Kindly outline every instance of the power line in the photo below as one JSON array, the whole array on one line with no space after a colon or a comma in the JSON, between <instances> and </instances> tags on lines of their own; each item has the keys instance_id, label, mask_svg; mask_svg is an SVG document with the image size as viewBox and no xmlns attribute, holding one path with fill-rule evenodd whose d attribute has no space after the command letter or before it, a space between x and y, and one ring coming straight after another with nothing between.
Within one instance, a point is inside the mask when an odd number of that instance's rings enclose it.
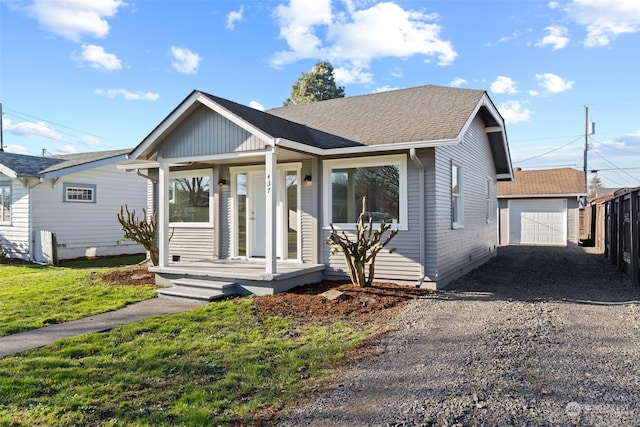
<instances>
[{"instance_id":1,"label":"power line","mask_svg":"<svg viewBox=\"0 0 640 427\"><path fill-rule=\"evenodd\" d=\"M614 169L614 170L619 171L630 177L631 179L636 180L636 178L631 175L623 170L601 155L601 154L594 150L591 150L591 152L592 152L601 158L606 162L611 165Z\"/></svg>"},{"instance_id":2,"label":"power line","mask_svg":"<svg viewBox=\"0 0 640 427\"><path fill-rule=\"evenodd\" d=\"M45 119L25 113L14 110L5 110L5 112L10 112L12 116L22 120L37 120L53 126L57 127L56 131L69 136L76 137L83 135L87 135L102 139L104 140L105 138L101 136L88 132L74 128ZM77 133L75 134L63 131L58 128L64 128Z\"/></svg>"},{"instance_id":3,"label":"power line","mask_svg":"<svg viewBox=\"0 0 640 427\"><path fill-rule=\"evenodd\" d=\"M579 137L571 141L570 142L558 147L551 150L542 154L531 157L526 159L520 160L513 163L521 163L538 158L545 156L559 150L572 144L578 141L584 137L582 136Z\"/></svg>"}]
</instances>

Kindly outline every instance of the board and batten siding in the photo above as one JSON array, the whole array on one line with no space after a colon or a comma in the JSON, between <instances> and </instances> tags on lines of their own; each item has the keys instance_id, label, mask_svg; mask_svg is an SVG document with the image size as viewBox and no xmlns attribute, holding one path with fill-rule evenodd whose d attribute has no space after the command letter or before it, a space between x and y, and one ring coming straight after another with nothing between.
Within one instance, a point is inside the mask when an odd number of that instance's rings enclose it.
<instances>
[{"instance_id":1,"label":"board and batten siding","mask_svg":"<svg viewBox=\"0 0 640 427\"><path fill-rule=\"evenodd\" d=\"M429 235L429 239L436 239L435 251L430 249L427 264L428 277L440 288L487 261L496 254L497 240L496 173L488 139L483 122L477 116L459 144L435 148L435 164L433 177L435 181L435 193L432 197L435 201L435 210L428 220L436 222L436 226L430 230L436 235ZM462 179L461 190L463 218L463 227L454 230L451 219L451 169L452 161L461 167ZM485 188L488 177L490 181L492 202L492 220L487 222L487 206Z\"/></svg>"},{"instance_id":2,"label":"board and batten siding","mask_svg":"<svg viewBox=\"0 0 640 427\"><path fill-rule=\"evenodd\" d=\"M126 241L118 246L117 242L123 234L117 215L121 206L126 205L138 215L142 215L142 208L147 206L147 180L135 174L118 170L115 165L108 165L61 177L53 186L51 180L45 181L31 189L31 210L33 233L43 230L55 233L58 245L58 258L65 259L87 256L96 256L144 253L144 249L134 242ZM64 202L64 184L78 184L95 185L95 203Z\"/></svg>"},{"instance_id":3,"label":"board and batten siding","mask_svg":"<svg viewBox=\"0 0 640 427\"><path fill-rule=\"evenodd\" d=\"M249 151L262 150L266 147L263 141L217 113L204 106L200 106L172 131L164 140L158 149L158 154L165 159L231 153Z\"/></svg>"},{"instance_id":4,"label":"board and batten siding","mask_svg":"<svg viewBox=\"0 0 640 427\"><path fill-rule=\"evenodd\" d=\"M388 281L404 284L416 284L420 278L420 271L419 198L417 192L419 175L417 167L407 156L407 186L409 193L407 198L408 210L408 229L400 231L391 241L388 246L377 254L375 266L375 280ZM324 272L324 277L330 280L341 280L348 277L345 259L342 252L332 253L330 246L325 243L331 232L330 228L322 227L322 259L327 267ZM355 235L354 230L345 230L352 239ZM395 253L389 253L390 248L396 248ZM332 189L326 189L327 193Z\"/></svg>"},{"instance_id":5,"label":"board and batten siding","mask_svg":"<svg viewBox=\"0 0 640 427\"><path fill-rule=\"evenodd\" d=\"M0 244L3 249L7 250L10 257L28 260L30 256L29 216L30 198L30 190L17 180L0 174L0 185L4 186L11 185L11 219L8 224L0 223Z\"/></svg>"}]
</instances>

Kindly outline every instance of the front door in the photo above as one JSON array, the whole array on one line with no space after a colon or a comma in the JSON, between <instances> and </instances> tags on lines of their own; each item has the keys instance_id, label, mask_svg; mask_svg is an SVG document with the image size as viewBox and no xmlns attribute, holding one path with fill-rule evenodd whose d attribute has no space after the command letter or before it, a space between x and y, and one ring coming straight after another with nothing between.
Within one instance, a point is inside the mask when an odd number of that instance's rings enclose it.
<instances>
[{"instance_id":1,"label":"front door","mask_svg":"<svg viewBox=\"0 0 640 427\"><path fill-rule=\"evenodd\" d=\"M265 175L264 171L253 171L249 173L248 206L249 233L250 251L249 255L252 257L264 257L266 246L266 215L265 210L266 206L265 183Z\"/></svg>"}]
</instances>

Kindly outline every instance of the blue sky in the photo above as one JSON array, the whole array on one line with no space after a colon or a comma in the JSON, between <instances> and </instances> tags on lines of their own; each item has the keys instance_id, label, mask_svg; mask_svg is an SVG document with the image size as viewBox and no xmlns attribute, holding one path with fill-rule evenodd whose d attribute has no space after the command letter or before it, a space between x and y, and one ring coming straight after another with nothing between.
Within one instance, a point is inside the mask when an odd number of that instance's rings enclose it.
<instances>
[{"instance_id":1,"label":"blue sky","mask_svg":"<svg viewBox=\"0 0 640 427\"><path fill-rule=\"evenodd\" d=\"M529 169L570 166L582 169L585 107L589 108L588 122L596 122L595 134L589 136L588 170L596 170L605 187L640 186L640 2L636 0L502 1L458 0L436 1L300 0L230 1L180 0L0 0L0 100L2 104L5 151L39 155L45 150L54 154L134 147L195 88L259 109L278 108L289 95L294 81L321 59L332 62L338 84L344 86L347 96L429 84L486 90L505 119L514 167Z\"/></svg>"}]
</instances>

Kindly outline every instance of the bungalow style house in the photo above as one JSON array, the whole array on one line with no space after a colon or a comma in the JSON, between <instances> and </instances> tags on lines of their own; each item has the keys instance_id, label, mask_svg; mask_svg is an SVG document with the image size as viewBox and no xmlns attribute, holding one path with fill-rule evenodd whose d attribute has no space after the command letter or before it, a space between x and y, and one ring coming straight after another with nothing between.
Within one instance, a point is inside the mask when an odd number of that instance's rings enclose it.
<instances>
[{"instance_id":1,"label":"bungalow style house","mask_svg":"<svg viewBox=\"0 0 640 427\"><path fill-rule=\"evenodd\" d=\"M70 259L78 257L145 253L140 245L129 242L117 243L123 234L116 216L121 206L127 204L132 208L139 209L147 205L147 180L139 177L131 177L116 168L116 164L123 161L130 149L40 157L4 152L0 152L0 249L5 256L36 262L53 263L58 259Z\"/></svg>"},{"instance_id":2,"label":"bungalow style house","mask_svg":"<svg viewBox=\"0 0 640 427\"><path fill-rule=\"evenodd\" d=\"M584 208L584 201L587 195L584 171L568 168L536 170L524 170L515 167L513 182L499 182L498 189L500 245L536 245L557 246L578 245L580 241L580 210Z\"/></svg>"},{"instance_id":3,"label":"bungalow style house","mask_svg":"<svg viewBox=\"0 0 640 427\"><path fill-rule=\"evenodd\" d=\"M268 294L324 279L343 279L347 277L342 253L332 253L326 242L331 226L353 233L364 195L367 201L367 216L378 222L384 218L400 231L390 244L396 252L381 251L376 262L376 279L439 289L497 254L497 181L512 179L512 169L504 121L485 91L433 86L432 85L259 111L200 91L193 91L129 154L129 169L147 169L150 176L158 178L153 201L158 213L160 263L152 268L159 284L172 286L164 292L177 296L195 292L208 299L225 292Z\"/></svg>"}]
</instances>

